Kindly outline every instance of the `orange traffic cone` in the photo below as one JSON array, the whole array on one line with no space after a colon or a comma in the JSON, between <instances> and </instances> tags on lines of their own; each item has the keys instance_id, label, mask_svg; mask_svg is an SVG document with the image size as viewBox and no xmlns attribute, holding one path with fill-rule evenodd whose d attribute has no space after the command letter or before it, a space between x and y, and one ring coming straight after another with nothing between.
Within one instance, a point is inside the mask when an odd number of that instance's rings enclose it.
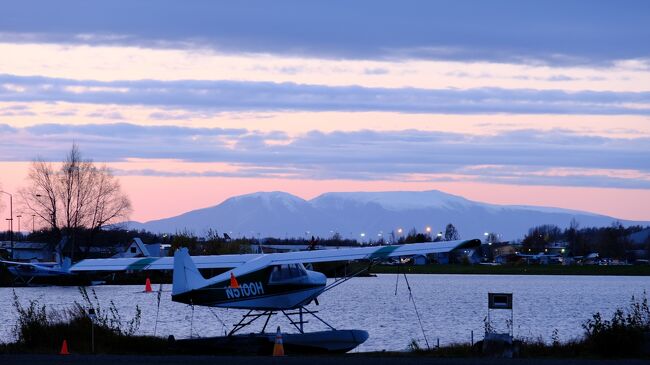
<instances>
[{"instance_id":1,"label":"orange traffic cone","mask_svg":"<svg viewBox=\"0 0 650 365\"><path fill-rule=\"evenodd\" d=\"M145 286L145 292L150 293L148 292L152 292L152 288L150 279L147 276Z\"/></svg>"},{"instance_id":2,"label":"orange traffic cone","mask_svg":"<svg viewBox=\"0 0 650 365\"><path fill-rule=\"evenodd\" d=\"M236 278L232 272L230 274L230 287L233 288L239 288L239 285Z\"/></svg>"},{"instance_id":3,"label":"orange traffic cone","mask_svg":"<svg viewBox=\"0 0 650 365\"><path fill-rule=\"evenodd\" d=\"M67 340L64 339L62 345L60 352L60 355L70 355L70 354L68 350Z\"/></svg>"},{"instance_id":4,"label":"orange traffic cone","mask_svg":"<svg viewBox=\"0 0 650 365\"><path fill-rule=\"evenodd\" d=\"M285 356L282 337L282 334L280 330L280 327L278 325L277 329L274 347L273 348L273 356Z\"/></svg>"}]
</instances>

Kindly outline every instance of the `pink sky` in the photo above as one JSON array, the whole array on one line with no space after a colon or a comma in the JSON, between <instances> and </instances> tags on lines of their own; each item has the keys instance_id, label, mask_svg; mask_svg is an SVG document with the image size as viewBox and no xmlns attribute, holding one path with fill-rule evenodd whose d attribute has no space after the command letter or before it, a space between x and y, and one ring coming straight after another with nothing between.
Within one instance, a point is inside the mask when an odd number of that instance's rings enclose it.
<instances>
[{"instance_id":1,"label":"pink sky","mask_svg":"<svg viewBox=\"0 0 650 365\"><path fill-rule=\"evenodd\" d=\"M58 162L74 140L89 158L108 162L116 171L135 208L131 219L142 221L167 217L195 209L215 205L231 196L261 191L284 191L308 199L330 191L439 190L488 203L552 206L610 215L622 219L650 221L650 102L647 98L650 68L643 59L619 59L605 64L488 60L391 58L338 58L263 52L225 52L212 48L155 47L108 44L81 43L13 42L7 37L0 40L0 173L0 187L14 193L24 184L27 162L38 156ZM171 95L164 104L156 100ZM235 95L226 100L218 98L223 95Z\"/></svg>"},{"instance_id":2,"label":"pink sky","mask_svg":"<svg viewBox=\"0 0 650 365\"><path fill-rule=\"evenodd\" d=\"M621 219L650 221L650 212L647 208L650 201L650 191L645 189L621 189L544 186L525 186L468 182L415 182L377 181L286 179L248 178L124 176L120 176L120 180L123 188L132 201L134 210L131 219L138 221L145 221L173 216L195 209L213 206L232 196L262 191L285 191L308 200L326 192L361 191L388 191L401 190L418 191L435 189L461 196L471 200L496 204L529 205L548 206L580 210L607 215ZM16 193L20 187L25 185L28 163L6 163L0 163L3 190Z\"/></svg>"}]
</instances>

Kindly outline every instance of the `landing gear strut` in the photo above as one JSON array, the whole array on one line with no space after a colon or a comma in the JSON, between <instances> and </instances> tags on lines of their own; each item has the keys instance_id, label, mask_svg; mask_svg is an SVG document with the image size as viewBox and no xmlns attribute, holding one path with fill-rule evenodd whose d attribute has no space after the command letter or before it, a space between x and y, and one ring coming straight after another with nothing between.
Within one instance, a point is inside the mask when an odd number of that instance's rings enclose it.
<instances>
[{"instance_id":1,"label":"landing gear strut","mask_svg":"<svg viewBox=\"0 0 650 365\"><path fill-rule=\"evenodd\" d=\"M304 318L305 315L310 315L312 316L324 324L332 330L336 330L336 329L317 315L318 311L312 311L302 306L291 310L281 310L277 311L271 310L264 311L256 310L251 310L242 316L242 318L238 323L234 325L232 330L228 334L228 336L232 336L237 332L251 324L260 318L266 317L262 329L260 333L265 333L269 321L272 316L281 313L288 318L291 324L302 334L304 333L304 324L309 323Z\"/></svg>"}]
</instances>

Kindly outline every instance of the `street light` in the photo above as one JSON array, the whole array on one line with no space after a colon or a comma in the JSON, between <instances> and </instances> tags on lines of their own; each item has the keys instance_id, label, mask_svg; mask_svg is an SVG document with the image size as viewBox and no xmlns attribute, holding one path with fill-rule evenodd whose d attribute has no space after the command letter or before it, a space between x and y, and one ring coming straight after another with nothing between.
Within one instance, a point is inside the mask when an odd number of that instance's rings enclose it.
<instances>
[{"instance_id":1,"label":"street light","mask_svg":"<svg viewBox=\"0 0 650 365\"><path fill-rule=\"evenodd\" d=\"M20 217L21 219L22 215L18 215L16 216L18 219L18 231L19 235L21 231L20 221Z\"/></svg>"},{"instance_id":2,"label":"street light","mask_svg":"<svg viewBox=\"0 0 650 365\"><path fill-rule=\"evenodd\" d=\"M32 233L35 233L35 216L37 215L33 214L32 215Z\"/></svg>"},{"instance_id":3,"label":"street light","mask_svg":"<svg viewBox=\"0 0 650 365\"><path fill-rule=\"evenodd\" d=\"M13 199L12 194L9 193L4 191L0 190L0 193L2 193L10 196L10 219L6 219L10 221L10 233L11 253L11 259L13 259L14 255L14 250L13 229Z\"/></svg>"}]
</instances>

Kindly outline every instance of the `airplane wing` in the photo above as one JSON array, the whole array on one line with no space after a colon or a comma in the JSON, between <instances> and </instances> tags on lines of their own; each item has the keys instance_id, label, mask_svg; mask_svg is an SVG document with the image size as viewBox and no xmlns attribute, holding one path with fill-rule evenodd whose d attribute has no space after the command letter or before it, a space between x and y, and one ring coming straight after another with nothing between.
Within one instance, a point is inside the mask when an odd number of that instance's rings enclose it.
<instances>
[{"instance_id":1,"label":"airplane wing","mask_svg":"<svg viewBox=\"0 0 650 365\"><path fill-rule=\"evenodd\" d=\"M400 257L422 255L434 253L441 253L463 248L468 249L477 247L481 244L479 240L461 240L457 241L448 241L419 243L396 245L363 247L359 248L346 248L323 250L303 251L271 254L267 255L270 259L267 265L273 265L297 263L309 263L358 260L382 260L391 257Z\"/></svg>"},{"instance_id":2,"label":"airplane wing","mask_svg":"<svg viewBox=\"0 0 650 365\"><path fill-rule=\"evenodd\" d=\"M61 276L65 276L70 275L70 272L59 264L50 262L44 263L32 263L0 260L0 264L4 265L12 275L25 278Z\"/></svg>"},{"instance_id":3,"label":"airplane wing","mask_svg":"<svg viewBox=\"0 0 650 365\"><path fill-rule=\"evenodd\" d=\"M162 270L173 270L173 257L145 257L143 258L118 258L96 259L86 259L77 263L70 268L70 272L110 271L111 272L121 271ZM199 269L215 268L232 268L240 266L251 260L263 255L255 254L243 254L239 255L222 255L200 256L191 257Z\"/></svg>"},{"instance_id":4,"label":"airplane wing","mask_svg":"<svg viewBox=\"0 0 650 365\"><path fill-rule=\"evenodd\" d=\"M50 268L57 265L57 263L55 262L39 262L35 263L31 262L26 262L10 261L0 260L0 264L7 266L7 267L12 266L31 266L46 267L50 267Z\"/></svg>"},{"instance_id":5,"label":"airplane wing","mask_svg":"<svg viewBox=\"0 0 650 365\"><path fill-rule=\"evenodd\" d=\"M360 260L380 260L390 257L396 257L420 255L439 252L448 252L455 249L464 248L470 249L480 245L480 240L465 240L461 241L447 241L409 244L399 245L346 248L266 254L248 254L232 255L192 256L192 260L198 269L221 268L234 269L235 274L250 272L264 266L297 263L307 263ZM173 257L147 257L143 258L124 258L90 259L83 260L70 267L70 272L108 271L113 272L117 271L166 270L172 270L174 266Z\"/></svg>"},{"instance_id":6,"label":"airplane wing","mask_svg":"<svg viewBox=\"0 0 650 365\"><path fill-rule=\"evenodd\" d=\"M449 252L453 250L464 249L469 250L480 246L481 241L477 239L463 240L419 243L396 245L363 247L357 248L347 248L279 253L261 255L229 271L210 279L210 282L218 282L229 278L230 273L239 276L258 270L267 266L298 263L311 263L361 260L382 260L392 257L403 257Z\"/></svg>"}]
</instances>

